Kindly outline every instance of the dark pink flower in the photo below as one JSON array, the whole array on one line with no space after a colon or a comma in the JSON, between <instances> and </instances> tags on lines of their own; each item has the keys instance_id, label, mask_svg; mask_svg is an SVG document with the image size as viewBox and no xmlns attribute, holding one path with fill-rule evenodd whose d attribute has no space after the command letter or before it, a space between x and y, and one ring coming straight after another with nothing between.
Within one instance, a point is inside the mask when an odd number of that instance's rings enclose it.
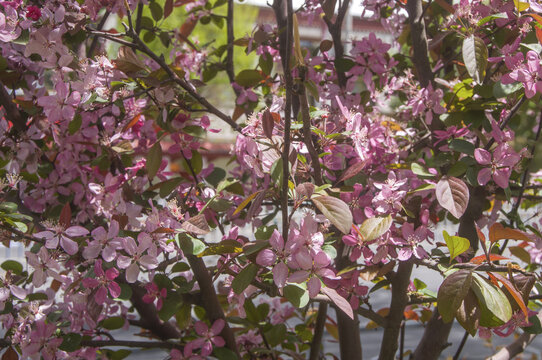
<instances>
[{"instance_id":1,"label":"dark pink flower","mask_svg":"<svg viewBox=\"0 0 542 360\"><path fill-rule=\"evenodd\" d=\"M480 185L484 185L488 183L491 178L493 179L496 184L502 188L507 188L512 170L512 167L518 163L520 159L519 155L505 143L496 146L498 147L493 152L493 154L484 149L476 149L474 155L477 162L482 165L489 165L489 167L483 168L478 174L477 178Z\"/></svg>"},{"instance_id":2,"label":"dark pink flower","mask_svg":"<svg viewBox=\"0 0 542 360\"><path fill-rule=\"evenodd\" d=\"M94 264L94 273L95 277L87 277L82 280L83 286L90 289L98 288L95 294L95 299L96 303L100 305L104 303L107 297L108 289L110 295L114 298L120 297L121 290L120 286L113 280L118 277L119 271L115 268L110 268L104 272L102 268L102 260L97 260Z\"/></svg>"},{"instance_id":3,"label":"dark pink flower","mask_svg":"<svg viewBox=\"0 0 542 360\"><path fill-rule=\"evenodd\" d=\"M39 7L35 6L31 5L33 6L28 6L26 14L26 17L33 20L34 21L38 21L40 18L42 14L41 15L41 10Z\"/></svg>"}]
</instances>

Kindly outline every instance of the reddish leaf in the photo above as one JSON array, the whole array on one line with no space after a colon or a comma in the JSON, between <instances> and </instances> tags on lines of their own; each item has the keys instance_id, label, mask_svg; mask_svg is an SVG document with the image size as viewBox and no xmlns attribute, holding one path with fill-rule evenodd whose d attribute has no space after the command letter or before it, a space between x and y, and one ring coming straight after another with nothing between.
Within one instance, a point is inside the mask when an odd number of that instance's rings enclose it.
<instances>
[{"instance_id":1,"label":"reddish leaf","mask_svg":"<svg viewBox=\"0 0 542 360\"><path fill-rule=\"evenodd\" d=\"M535 26L535 33L537 38L540 44L541 43L542 45L542 28L538 26Z\"/></svg>"},{"instance_id":2,"label":"reddish leaf","mask_svg":"<svg viewBox=\"0 0 542 360\"><path fill-rule=\"evenodd\" d=\"M348 316L352 319L354 319L354 316L352 308L350 304L346 299L341 296L333 289L329 287L324 286L321 288L321 292L328 296L329 299L340 309Z\"/></svg>"},{"instance_id":3,"label":"reddish leaf","mask_svg":"<svg viewBox=\"0 0 542 360\"><path fill-rule=\"evenodd\" d=\"M448 276L443 282L438 290L437 299L438 308L444 322L447 323L451 322L454 318L458 310L469 291L472 281L472 272L469 270L460 270Z\"/></svg>"},{"instance_id":4,"label":"reddish leaf","mask_svg":"<svg viewBox=\"0 0 542 360\"><path fill-rule=\"evenodd\" d=\"M459 219L463 214L467 207L469 199L469 191L467 185L461 180L457 178L444 176L436 185L436 196L440 205L451 213L455 217Z\"/></svg>"},{"instance_id":5,"label":"reddish leaf","mask_svg":"<svg viewBox=\"0 0 542 360\"><path fill-rule=\"evenodd\" d=\"M492 244L502 239L524 240L529 242L532 241L525 233L519 230L505 227L499 223L494 223L489 230L489 239Z\"/></svg>"},{"instance_id":6,"label":"reddish leaf","mask_svg":"<svg viewBox=\"0 0 542 360\"><path fill-rule=\"evenodd\" d=\"M163 18L164 19L166 19L172 13L173 9L173 0L166 0L164 5Z\"/></svg>"},{"instance_id":7,"label":"reddish leaf","mask_svg":"<svg viewBox=\"0 0 542 360\"><path fill-rule=\"evenodd\" d=\"M156 234L168 234L175 233L175 230L168 228L162 227L160 227L156 229L151 233Z\"/></svg>"},{"instance_id":8,"label":"reddish leaf","mask_svg":"<svg viewBox=\"0 0 542 360\"><path fill-rule=\"evenodd\" d=\"M123 127L122 132L125 132L131 128L136 124L137 124L141 117L141 114L138 114L135 116Z\"/></svg>"},{"instance_id":9,"label":"reddish leaf","mask_svg":"<svg viewBox=\"0 0 542 360\"><path fill-rule=\"evenodd\" d=\"M358 174L360 171L364 169L367 163L367 161L362 161L348 167L343 173L337 182L341 182L351 178Z\"/></svg>"},{"instance_id":10,"label":"reddish leaf","mask_svg":"<svg viewBox=\"0 0 542 360\"><path fill-rule=\"evenodd\" d=\"M210 230L206 220L204 214L199 214L182 223L181 228L186 231L198 235L204 235L210 232Z\"/></svg>"},{"instance_id":11,"label":"reddish leaf","mask_svg":"<svg viewBox=\"0 0 542 360\"><path fill-rule=\"evenodd\" d=\"M197 18L195 18L189 17L182 25L180 29L180 35L181 37L180 42L184 42L187 37L191 34L197 23Z\"/></svg>"},{"instance_id":12,"label":"reddish leaf","mask_svg":"<svg viewBox=\"0 0 542 360\"><path fill-rule=\"evenodd\" d=\"M470 262L476 264L483 264L481 263L486 262L487 258L486 255L479 255L481 256L477 256L471 259ZM489 261L493 262L494 261L505 260L509 260L509 258L500 255L494 254L490 254L489 257Z\"/></svg>"},{"instance_id":13,"label":"reddish leaf","mask_svg":"<svg viewBox=\"0 0 542 360\"><path fill-rule=\"evenodd\" d=\"M479 304L475 294L473 290L470 288L467 294L456 313L456 319L460 324L467 332L473 336L475 335L479 326L480 317L481 317Z\"/></svg>"},{"instance_id":14,"label":"reddish leaf","mask_svg":"<svg viewBox=\"0 0 542 360\"><path fill-rule=\"evenodd\" d=\"M19 355L18 354L13 348L14 347L8 347L8 348L4 353L2 356L1 360L17 360L19 359Z\"/></svg>"},{"instance_id":15,"label":"reddish leaf","mask_svg":"<svg viewBox=\"0 0 542 360\"><path fill-rule=\"evenodd\" d=\"M62 209L60 215L59 222L65 229L69 227L71 222L71 216L72 218L71 209L69 203L66 203Z\"/></svg>"},{"instance_id":16,"label":"reddish leaf","mask_svg":"<svg viewBox=\"0 0 542 360\"><path fill-rule=\"evenodd\" d=\"M522 298L522 296L510 281L503 276L497 273L492 273L488 272L488 274L492 280L497 280L503 284L503 285L519 306L527 319L528 316L528 310Z\"/></svg>"},{"instance_id":17,"label":"reddish leaf","mask_svg":"<svg viewBox=\"0 0 542 360\"><path fill-rule=\"evenodd\" d=\"M264 133L269 139L271 139L273 134L274 124L274 120L269 110L265 110L263 114L262 115L262 125Z\"/></svg>"},{"instance_id":18,"label":"reddish leaf","mask_svg":"<svg viewBox=\"0 0 542 360\"><path fill-rule=\"evenodd\" d=\"M330 196L325 195L321 196L318 196L312 199L311 199L314 204L322 213L326 218L330 220L332 224L336 226L339 230L345 234L349 234L353 221L352 214L347 204L340 199Z\"/></svg>"},{"instance_id":19,"label":"reddish leaf","mask_svg":"<svg viewBox=\"0 0 542 360\"><path fill-rule=\"evenodd\" d=\"M296 186L295 191L297 195L298 199L303 199L304 197L309 198L311 197L314 191L315 187L315 185L311 183L303 183Z\"/></svg>"}]
</instances>

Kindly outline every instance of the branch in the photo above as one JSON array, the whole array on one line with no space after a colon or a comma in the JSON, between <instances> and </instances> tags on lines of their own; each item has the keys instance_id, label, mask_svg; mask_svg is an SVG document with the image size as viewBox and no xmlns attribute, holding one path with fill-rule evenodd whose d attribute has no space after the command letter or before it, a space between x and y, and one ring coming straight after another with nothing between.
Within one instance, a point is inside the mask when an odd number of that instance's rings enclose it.
<instances>
[{"instance_id":1,"label":"branch","mask_svg":"<svg viewBox=\"0 0 542 360\"><path fill-rule=\"evenodd\" d=\"M173 348L182 349L184 348L181 345L170 342L162 341L143 341L121 340L82 340L79 344L83 347L105 347L109 346L114 347L145 348L147 349L156 348L175 349ZM14 345L8 340L4 339L0 339L0 348L3 348Z\"/></svg>"},{"instance_id":2,"label":"branch","mask_svg":"<svg viewBox=\"0 0 542 360\"><path fill-rule=\"evenodd\" d=\"M224 313L215 291L211 276L210 275L202 258L192 255L188 255L187 258L192 269L197 282L199 283L202 304L210 321L213 322L219 319L225 319ZM226 321L225 325L220 334L226 343L226 346L240 357L234 335L232 330Z\"/></svg>"},{"instance_id":3,"label":"branch","mask_svg":"<svg viewBox=\"0 0 542 360\"><path fill-rule=\"evenodd\" d=\"M428 56L428 46L424 20L423 15L422 0L407 0L407 9L409 16L409 20L411 28L411 33L412 45L414 53L412 59L417 71L419 80L422 87L427 87L433 80L433 75Z\"/></svg>"},{"instance_id":4,"label":"branch","mask_svg":"<svg viewBox=\"0 0 542 360\"><path fill-rule=\"evenodd\" d=\"M138 283L127 284L132 288L132 296L130 300L141 317L141 327L142 327L150 331L162 340L173 339L178 339L180 335L179 331L174 326L168 322L163 322L158 316L157 310L153 303L144 303L143 298L146 292ZM124 279L119 279L119 282L125 282Z\"/></svg>"},{"instance_id":5,"label":"branch","mask_svg":"<svg viewBox=\"0 0 542 360\"><path fill-rule=\"evenodd\" d=\"M379 360L393 360L397 351L398 345L398 338L405 307L407 306L408 298L407 291L413 266L413 262L411 261L400 262L396 273L391 283L392 287L392 291L390 309L387 318L381 345Z\"/></svg>"},{"instance_id":6,"label":"branch","mask_svg":"<svg viewBox=\"0 0 542 360\"><path fill-rule=\"evenodd\" d=\"M309 106L307 100L306 91L304 83L305 71L306 69L303 67L299 69L301 79L299 95L298 94L303 124L303 132L305 145L306 145L310 155L311 159L311 164L314 170L314 176L316 185L319 186L323 185L322 173L320 164L319 159L319 155L315 148L312 137L311 122L309 111Z\"/></svg>"},{"instance_id":7,"label":"branch","mask_svg":"<svg viewBox=\"0 0 542 360\"><path fill-rule=\"evenodd\" d=\"M320 349L322 341L325 323L327 318L327 313L328 305L326 302L322 302L319 306L317 316L314 332L314 335L311 343L309 360L318 360L320 357Z\"/></svg>"},{"instance_id":8,"label":"branch","mask_svg":"<svg viewBox=\"0 0 542 360\"><path fill-rule=\"evenodd\" d=\"M348 10L350 0L345 0L341 5L337 16L334 23L326 16L323 17L334 43L335 59L342 59L344 56L344 47L342 41L342 24L345 16ZM345 89L347 81L346 76L344 72L336 68L337 77L338 83L341 89Z\"/></svg>"},{"instance_id":9,"label":"branch","mask_svg":"<svg viewBox=\"0 0 542 360\"><path fill-rule=\"evenodd\" d=\"M512 108L503 121L500 126L500 129L503 130L507 125L510 120L515 114L526 100L526 96L522 96L516 103ZM495 140L494 138L491 138L488 142L485 147L485 150L489 150L492 145L494 144Z\"/></svg>"},{"instance_id":10,"label":"branch","mask_svg":"<svg viewBox=\"0 0 542 360\"><path fill-rule=\"evenodd\" d=\"M233 83L235 79L234 66L233 58L234 56L234 15L233 10L234 4L233 0L228 0L227 15L226 19L227 27L227 44L226 67L226 72L231 83Z\"/></svg>"}]
</instances>

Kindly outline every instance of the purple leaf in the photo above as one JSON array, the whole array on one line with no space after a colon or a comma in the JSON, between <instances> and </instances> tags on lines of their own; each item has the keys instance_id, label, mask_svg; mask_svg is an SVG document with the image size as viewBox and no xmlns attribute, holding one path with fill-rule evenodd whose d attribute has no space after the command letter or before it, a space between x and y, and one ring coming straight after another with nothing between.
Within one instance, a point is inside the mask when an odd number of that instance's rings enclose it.
<instances>
[{"instance_id":1,"label":"purple leaf","mask_svg":"<svg viewBox=\"0 0 542 360\"><path fill-rule=\"evenodd\" d=\"M330 220L332 224L345 234L349 234L352 226L353 220L352 214L347 204L340 199L325 195L321 196L318 196L312 199L312 200L315 205L323 214L326 218Z\"/></svg>"},{"instance_id":2,"label":"purple leaf","mask_svg":"<svg viewBox=\"0 0 542 360\"><path fill-rule=\"evenodd\" d=\"M333 288L328 287L323 286L320 291L324 294L340 309L348 316L352 319L354 319L353 309L348 301L337 293Z\"/></svg>"},{"instance_id":3,"label":"purple leaf","mask_svg":"<svg viewBox=\"0 0 542 360\"><path fill-rule=\"evenodd\" d=\"M451 213L455 217L459 219L463 214L467 207L469 199L469 191L467 185L461 180L457 178L444 176L436 185L436 196L440 205Z\"/></svg>"}]
</instances>

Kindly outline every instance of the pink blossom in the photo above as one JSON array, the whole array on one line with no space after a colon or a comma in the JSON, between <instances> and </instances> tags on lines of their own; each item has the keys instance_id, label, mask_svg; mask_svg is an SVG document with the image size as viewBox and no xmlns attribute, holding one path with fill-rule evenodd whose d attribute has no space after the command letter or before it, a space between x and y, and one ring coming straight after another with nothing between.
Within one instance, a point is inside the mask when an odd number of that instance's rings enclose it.
<instances>
[{"instance_id":1,"label":"pink blossom","mask_svg":"<svg viewBox=\"0 0 542 360\"><path fill-rule=\"evenodd\" d=\"M42 14L41 13L41 9L38 7L33 5L27 7L26 17L34 21L38 21L40 18Z\"/></svg>"},{"instance_id":2,"label":"pink blossom","mask_svg":"<svg viewBox=\"0 0 542 360\"><path fill-rule=\"evenodd\" d=\"M62 224L45 223L47 230L33 234L37 238L45 239L45 247L48 249L56 249L60 242L60 246L70 255L74 255L78 250L78 244L72 238L88 235L89 231L81 226L73 226L66 228Z\"/></svg>"},{"instance_id":3,"label":"pink blossom","mask_svg":"<svg viewBox=\"0 0 542 360\"><path fill-rule=\"evenodd\" d=\"M493 179L496 184L502 188L507 188L512 169L519 161L520 157L510 146L505 143L502 143L494 150L492 154L486 150L480 148L476 149L474 154L477 162L482 165L488 165L490 166L480 170L477 178L480 185L484 185L488 183L491 178Z\"/></svg>"},{"instance_id":4,"label":"pink blossom","mask_svg":"<svg viewBox=\"0 0 542 360\"><path fill-rule=\"evenodd\" d=\"M156 298L157 302L156 306L157 310L161 310L163 303L163 299L166 298L167 294L167 289L163 287L160 291L157 284L153 282L145 284L145 288L148 292L143 296L142 300L146 303L153 303Z\"/></svg>"},{"instance_id":5,"label":"pink blossom","mask_svg":"<svg viewBox=\"0 0 542 360\"><path fill-rule=\"evenodd\" d=\"M223 347L225 343L224 339L220 336L218 336L221 332L225 325L225 321L222 319L217 319L213 324L210 330L208 326L204 321L199 321L194 324L195 331L200 337L190 342L185 346L190 349L194 349L201 348L201 356L208 356L212 353L213 345L219 347Z\"/></svg>"},{"instance_id":6,"label":"pink blossom","mask_svg":"<svg viewBox=\"0 0 542 360\"><path fill-rule=\"evenodd\" d=\"M112 220L110 224L108 232L102 227L98 227L92 231L91 236L94 240L90 241L87 247L83 251L83 257L86 259L95 259L101 253L103 259L107 262L113 261L116 256L116 250L122 247L122 238L118 237L119 225L116 220Z\"/></svg>"},{"instance_id":7,"label":"pink blossom","mask_svg":"<svg viewBox=\"0 0 542 360\"><path fill-rule=\"evenodd\" d=\"M152 239L149 234L142 232L138 235L137 241L138 245L133 238L129 237L124 238L123 241L124 249L129 256L121 255L118 256L117 265L122 269L126 269L126 281L132 283L136 281L140 272L140 265L148 269L153 269L157 267L158 263L156 258L148 254L143 255L147 249L151 246Z\"/></svg>"},{"instance_id":8,"label":"pink blossom","mask_svg":"<svg viewBox=\"0 0 542 360\"><path fill-rule=\"evenodd\" d=\"M87 277L82 280L83 286L90 289L98 288L95 294L95 299L96 303L100 305L104 303L107 297L108 289L110 294L113 298L117 298L120 296L121 290L120 286L113 280L119 276L119 272L115 267L107 269L104 273L102 266L102 260L99 259L94 262L94 277Z\"/></svg>"},{"instance_id":9,"label":"pink blossom","mask_svg":"<svg viewBox=\"0 0 542 360\"><path fill-rule=\"evenodd\" d=\"M272 249L263 249L258 255L256 259L256 263L262 266L273 266L272 272L274 281L278 288L281 289L285 286L289 271L286 261L290 256L293 244L292 242L288 242L285 247L284 240L281 235L275 228L269 240Z\"/></svg>"}]
</instances>

